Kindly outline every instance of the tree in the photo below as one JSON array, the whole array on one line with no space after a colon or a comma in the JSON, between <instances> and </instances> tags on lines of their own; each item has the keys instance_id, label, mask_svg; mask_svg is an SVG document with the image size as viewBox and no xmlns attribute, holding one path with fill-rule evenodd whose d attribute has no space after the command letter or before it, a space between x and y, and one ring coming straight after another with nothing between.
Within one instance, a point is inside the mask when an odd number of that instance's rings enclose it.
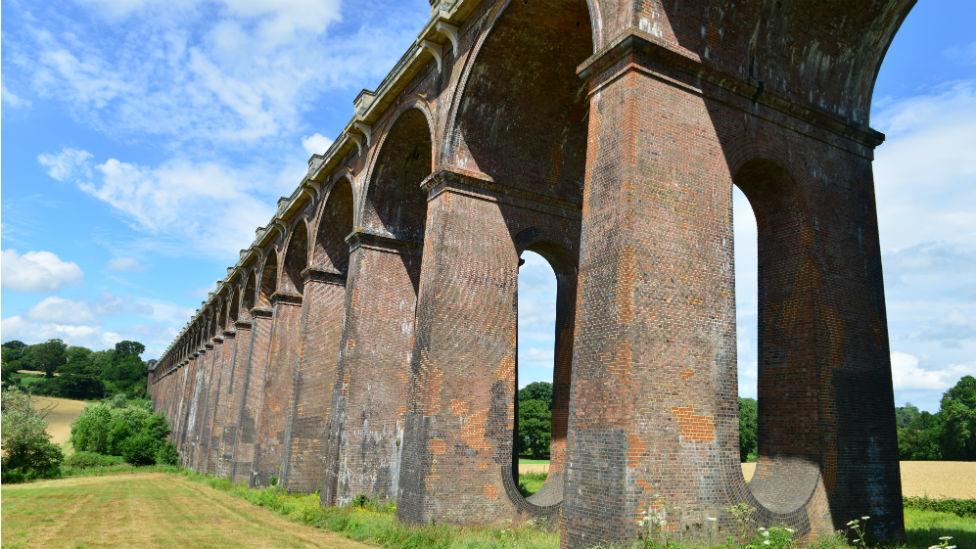
<instances>
[{"instance_id":1,"label":"tree","mask_svg":"<svg viewBox=\"0 0 976 549\"><path fill-rule=\"evenodd\" d=\"M551 437L551 412L545 401L531 399L530 400L520 401L518 407L518 432L516 453L520 456L524 456L536 459L544 459L549 457Z\"/></svg>"},{"instance_id":2,"label":"tree","mask_svg":"<svg viewBox=\"0 0 976 549\"><path fill-rule=\"evenodd\" d=\"M116 343L114 352L116 360L126 357L134 357L138 358L145 350L145 346L139 342L127 340Z\"/></svg>"},{"instance_id":3,"label":"tree","mask_svg":"<svg viewBox=\"0 0 976 549\"><path fill-rule=\"evenodd\" d=\"M964 376L957 384L946 392L942 398L939 414L942 420L941 439L941 446L944 459L953 460L976 460L976 377L970 376Z\"/></svg>"},{"instance_id":4,"label":"tree","mask_svg":"<svg viewBox=\"0 0 976 549\"><path fill-rule=\"evenodd\" d=\"M533 382L518 391L518 400L521 402L532 400L538 400L544 402L547 409L551 411L553 398L553 391L552 384L547 382Z\"/></svg>"},{"instance_id":5,"label":"tree","mask_svg":"<svg viewBox=\"0 0 976 549\"><path fill-rule=\"evenodd\" d=\"M937 414L933 414L923 411L916 414L911 411L902 413L902 419L909 421L904 427L897 428L899 456L901 460L917 461L938 460L942 459L942 450L940 442L942 427L941 417ZM899 415L896 409L896 422Z\"/></svg>"},{"instance_id":6,"label":"tree","mask_svg":"<svg viewBox=\"0 0 976 549\"><path fill-rule=\"evenodd\" d=\"M46 377L51 378L60 367L66 363L66 346L62 340L58 339L52 339L45 342L27 347L27 361L31 368L45 372Z\"/></svg>"},{"instance_id":7,"label":"tree","mask_svg":"<svg viewBox=\"0 0 976 549\"><path fill-rule=\"evenodd\" d=\"M7 385L10 381L13 375L20 369L25 369L24 356L27 345L21 341L17 340L13 340L3 343L0 349L0 378L3 384Z\"/></svg>"},{"instance_id":8,"label":"tree","mask_svg":"<svg viewBox=\"0 0 976 549\"><path fill-rule=\"evenodd\" d=\"M909 402L903 407L896 407L896 426L899 428L905 428L912 424L921 414L920 410Z\"/></svg>"},{"instance_id":9,"label":"tree","mask_svg":"<svg viewBox=\"0 0 976 549\"><path fill-rule=\"evenodd\" d=\"M756 399L746 398L739 398L740 461L745 462L757 461L758 456L758 407Z\"/></svg>"},{"instance_id":10,"label":"tree","mask_svg":"<svg viewBox=\"0 0 976 549\"><path fill-rule=\"evenodd\" d=\"M60 448L51 442L43 416L34 408L28 395L17 390L4 390L2 397L2 445L3 449L2 466L2 482L15 482L37 478L47 478L59 476L63 455Z\"/></svg>"}]
</instances>

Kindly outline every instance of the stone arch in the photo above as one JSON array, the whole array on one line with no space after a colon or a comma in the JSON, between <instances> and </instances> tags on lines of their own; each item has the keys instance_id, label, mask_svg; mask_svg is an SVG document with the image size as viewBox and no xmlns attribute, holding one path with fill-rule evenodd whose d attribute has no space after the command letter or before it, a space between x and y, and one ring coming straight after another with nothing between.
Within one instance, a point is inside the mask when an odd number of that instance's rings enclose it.
<instances>
[{"instance_id":1,"label":"stone arch","mask_svg":"<svg viewBox=\"0 0 976 549\"><path fill-rule=\"evenodd\" d=\"M308 228L305 218L300 218L294 223L284 247L285 250L278 290L284 293L296 294L301 295L304 288L304 282L302 272L308 265L308 251L309 247Z\"/></svg>"},{"instance_id":2,"label":"stone arch","mask_svg":"<svg viewBox=\"0 0 976 549\"><path fill-rule=\"evenodd\" d=\"M426 193L420 189L420 183L431 173L433 166L433 144L434 138L432 117L422 101L416 100L402 105L391 119L389 127L378 144L367 174L359 225L371 232L403 240L419 242L423 240L426 211Z\"/></svg>"},{"instance_id":3,"label":"stone arch","mask_svg":"<svg viewBox=\"0 0 976 549\"><path fill-rule=\"evenodd\" d=\"M445 156L448 162L465 170L485 173L497 182L537 193L551 195L576 202L580 200L585 162L587 131L586 125L588 104L584 82L577 77L576 67L592 55L594 47L591 13L599 11L585 0L553 0L525 2L507 0L498 4L491 23L479 39L453 99L448 122Z\"/></svg>"},{"instance_id":4,"label":"stone arch","mask_svg":"<svg viewBox=\"0 0 976 549\"><path fill-rule=\"evenodd\" d=\"M264 259L260 272L260 284L256 298L255 306L263 308L270 308L272 295L276 292L278 285L278 254L276 249L272 247Z\"/></svg>"},{"instance_id":5,"label":"stone arch","mask_svg":"<svg viewBox=\"0 0 976 549\"><path fill-rule=\"evenodd\" d=\"M316 231L312 254L312 264L318 267L329 269L343 275L347 274L349 259L349 247L346 239L353 230L354 206L353 185L349 177L343 176L334 182L323 200L315 222Z\"/></svg>"}]
</instances>

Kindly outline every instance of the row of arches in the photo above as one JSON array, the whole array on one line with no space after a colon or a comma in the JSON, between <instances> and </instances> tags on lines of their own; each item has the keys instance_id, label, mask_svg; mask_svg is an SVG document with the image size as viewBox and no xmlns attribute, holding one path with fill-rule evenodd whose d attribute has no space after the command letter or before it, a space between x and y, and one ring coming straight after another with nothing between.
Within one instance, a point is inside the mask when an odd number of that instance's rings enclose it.
<instances>
[{"instance_id":1,"label":"row of arches","mask_svg":"<svg viewBox=\"0 0 976 549\"><path fill-rule=\"evenodd\" d=\"M185 371L228 372L227 407L218 455L231 463L228 474L261 485L279 476L308 479L326 504L342 503L361 493L398 501L398 516L414 522L496 520L523 513L566 517L574 540L613 538L608 523L627 533L661 485L678 506L705 516L716 502L751 505L763 523L785 522L807 532L830 529L858 500L847 488L861 457L890 481L890 439L878 438L871 457L853 448L847 429L859 394L833 379L871 379L885 385L883 311L871 286L881 273L868 266L849 284L836 276L840 266L874 265L871 218L825 200L825 170L796 159L818 154L834 173L870 180L869 135L807 116L803 128L781 104L801 98L787 82L778 96L755 84L754 67L735 66L737 56L715 53L686 13L664 30L647 21L656 38L607 60L592 57L606 35L606 3L577 0L490 2L455 49L427 71L360 140L366 144L344 166L361 177L338 176L328 185L308 183L189 328L162 360L161 379L189 364L166 391L180 437L189 432L203 376ZM549 475L541 490L526 498L518 492L519 267L526 253L537 253L552 269L556 291ZM737 186L755 214L759 428L759 470L749 484L739 468L732 195ZM712 30L751 24L716 8L704 14ZM871 504L896 531L890 485ZM846 95L828 114L848 113L856 123L864 106ZM828 248L860 223L859 243L842 251ZM866 193L846 184L838 191L863 207L872 206ZM830 285L842 285L867 314L842 301ZM677 62L654 48L668 48L699 60ZM869 324L875 335L869 343L849 336ZM863 414L882 425L886 411L881 404ZM743 11L759 21L770 11L753 6ZM786 15L799 19L823 20L798 8ZM686 68L703 59L712 61L696 73ZM236 331L234 347L216 339ZM824 218L845 229L824 230ZM685 530L705 527L689 518ZM811 78L801 66L797 83Z\"/></svg>"}]
</instances>

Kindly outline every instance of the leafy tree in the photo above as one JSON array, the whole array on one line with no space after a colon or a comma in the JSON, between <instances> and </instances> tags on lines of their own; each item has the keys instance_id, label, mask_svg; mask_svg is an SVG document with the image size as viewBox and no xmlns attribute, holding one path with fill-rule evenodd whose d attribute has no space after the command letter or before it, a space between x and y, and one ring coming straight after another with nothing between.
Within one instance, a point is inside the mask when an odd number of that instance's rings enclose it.
<instances>
[{"instance_id":1,"label":"leafy tree","mask_svg":"<svg viewBox=\"0 0 976 549\"><path fill-rule=\"evenodd\" d=\"M145 350L145 346L139 342L127 340L116 343L114 351L115 360L119 360L126 357L134 357L138 358Z\"/></svg>"},{"instance_id":2,"label":"leafy tree","mask_svg":"<svg viewBox=\"0 0 976 549\"><path fill-rule=\"evenodd\" d=\"M21 369L25 369L24 356L27 345L21 341L17 340L13 340L2 344L0 348L0 377L4 386L10 383L14 374Z\"/></svg>"},{"instance_id":3,"label":"leafy tree","mask_svg":"<svg viewBox=\"0 0 976 549\"><path fill-rule=\"evenodd\" d=\"M46 377L51 378L60 367L66 363L66 346L62 340L58 339L51 339L44 343L29 346L26 351L27 357L27 361L31 368L45 372Z\"/></svg>"},{"instance_id":4,"label":"leafy tree","mask_svg":"<svg viewBox=\"0 0 976 549\"><path fill-rule=\"evenodd\" d=\"M900 459L914 461L937 460L942 459L942 449L940 443L942 428L942 422L938 414L934 414L924 411L916 413L910 411L902 414L904 420L907 416L908 423L903 427L898 428L898 446ZM896 419L898 414L896 409Z\"/></svg>"},{"instance_id":5,"label":"leafy tree","mask_svg":"<svg viewBox=\"0 0 976 549\"><path fill-rule=\"evenodd\" d=\"M899 429L905 428L912 424L921 414L920 410L909 402L903 407L896 407L896 424Z\"/></svg>"},{"instance_id":6,"label":"leafy tree","mask_svg":"<svg viewBox=\"0 0 976 549\"><path fill-rule=\"evenodd\" d=\"M758 457L758 408L756 399L746 398L739 398L739 427L740 435L739 439L740 445L740 460L743 462L750 462L755 461Z\"/></svg>"},{"instance_id":7,"label":"leafy tree","mask_svg":"<svg viewBox=\"0 0 976 549\"><path fill-rule=\"evenodd\" d=\"M538 400L544 402L548 410L552 410L553 392L553 388L551 383L545 382L533 382L518 391L518 399L520 403L529 400Z\"/></svg>"},{"instance_id":8,"label":"leafy tree","mask_svg":"<svg viewBox=\"0 0 976 549\"><path fill-rule=\"evenodd\" d=\"M941 439L941 446L944 459L955 460L976 460L976 379L972 376L964 376L957 384L946 392L942 398L939 414L942 420Z\"/></svg>"},{"instance_id":9,"label":"leafy tree","mask_svg":"<svg viewBox=\"0 0 976 549\"><path fill-rule=\"evenodd\" d=\"M549 457L551 437L551 412L546 402L539 400L526 400L519 402L518 411L518 420L517 455L538 459L544 459Z\"/></svg>"},{"instance_id":10,"label":"leafy tree","mask_svg":"<svg viewBox=\"0 0 976 549\"><path fill-rule=\"evenodd\" d=\"M59 447L50 441L50 435L46 433L46 423L41 415L33 406L29 396L17 390L4 390L2 397L2 445L3 449L2 466L2 482L14 482L39 478L47 478L59 476L61 463L64 457Z\"/></svg>"}]
</instances>

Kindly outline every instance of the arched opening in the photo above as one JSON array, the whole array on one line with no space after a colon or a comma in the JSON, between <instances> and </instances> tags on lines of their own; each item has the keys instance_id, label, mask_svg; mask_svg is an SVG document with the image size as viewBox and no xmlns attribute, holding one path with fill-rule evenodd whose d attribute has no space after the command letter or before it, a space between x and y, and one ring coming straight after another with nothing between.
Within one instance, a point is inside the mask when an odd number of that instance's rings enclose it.
<instances>
[{"instance_id":1,"label":"arched opening","mask_svg":"<svg viewBox=\"0 0 976 549\"><path fill-rule=\"evenodd\" d=\"M257 302L257 285L256 280L258 275L256 270L247 275L244 290L241 296L241 300L242 316L245 318L250 318L251 312Z\"/></svg>"},{"instance_id":2,"label":"arched opening","mask_svg":"<svg viewBox=\"0 0 976 549\"><path fill-rule=\"evenodd\" d=\"M541 489L548 476L550 463L553 428L552 405L555 350L557 285L555 273L547 261L536 252L527 251L522 254L519 268L517 305L518 325L516 352L517 369L516 376L518 391L516 401L515 452L518 463L516 480L523 495L530 498Z\"/></svg>"},{"instance_id":3,"label":"arched opening","mask_svg":"<svg viewBox=\"0 0 976 549\"><path fill-rule=\"evenodd\" d=\"M518 320L516 347L516 374L515 421L513 427L513 478L529 504L543 508L555 508L562 502L566 461L566 443L570 390L577 273L576 258L557 245L546 243L537 243L524 250L520 256L516 305Z\"/></svg>"},{"instance_id":4,"label":"arched opening","mask_svg":"<svg viewBox=\"0 0 976 549\"><path fill-rule=\"evenodd\" d=\"M747 162L735 174L734 183L742 192L756 217L756 279L757 444L758 458L755 472L749 483L750 492L761 506L772 513L787 514L801 508L809 499L820 481L821 454L823 447L819 429L820 400L816 348L815 294L819 283L819 269L810 254L813 239L812 228L805 218L797 188L787 171L773 161L759 159ZM742 238L748 238L748 215L739 208L740 222L747 226ZM742 284L748 284L748 277L743 277Z\"/></svg>"},{"instance_id":5,"label":"arched opening","mask_svg":"<svg viewBox=\"0 0 976 549\"><path fill-rule=\"evenodd\" d=\"M294 293L300 295L304 292L304 283L302 272L307 266L308 256L308 235L305 220L298 220L294 225L285 255L281 285L281 291L285 293Z\"/></svg>"},{"instance_id":6,"label":"arched opening","mask_svg":"<svg viewBox=\"0 0 976 549\"><path fill-rule=\"evenodd\" d=\"M334 184L327 198L318 226L313 254L313 264L325 267L330 267L343 276L347 273L349 260L349 247L345 239L352 232L353 224L353 199L350 183L347 178L342 178Z\"/></svg>"},{"instance_id":7,"label":"arched opening","mask_svg":"<svg viewBox=\"0 0 976 549\"><path fill-rule=\"evenodd\" d=\"M432 152L431 131L427 118L419 108L410 108L401 114L385 137L373 173L369 187L363 221L363 225L372 231L392 238L402 242L420 244L423 240L426 220L427 194L420 187L421 182L432 172ZM416 293L419 288L420 265L419 256L414 258L409 254L400 254Z\"/></svg>"},{"instance_id":8,"label":"arched opening","mask_svg":"<svg viewBox=\"0 0 976 549\"><path fill-rule=\"evenodd\" d=\"M739 408L739 438L740 460L743 464L743 472L747 482L751 479L755 471L755 463L758 457L757 390L758 344L758 261L756 217L749 200L738 186L732 185L732 199L734 242L735 288L738 388Z\"/></svg>"},{"instance_id":9,"label":"arched opening","mask_svg":"<svg viewBox=\"0 0 976 549\"><path fill-rule=\"evenodd\" d=\"M271 249L264 263L261 273L261 282L260 291L257 296L256 306L263 308L271 308L271 298L277 288L277 271L278 267L277 262L277 252L273 249Z\"/></svg>"}]
</instances>

